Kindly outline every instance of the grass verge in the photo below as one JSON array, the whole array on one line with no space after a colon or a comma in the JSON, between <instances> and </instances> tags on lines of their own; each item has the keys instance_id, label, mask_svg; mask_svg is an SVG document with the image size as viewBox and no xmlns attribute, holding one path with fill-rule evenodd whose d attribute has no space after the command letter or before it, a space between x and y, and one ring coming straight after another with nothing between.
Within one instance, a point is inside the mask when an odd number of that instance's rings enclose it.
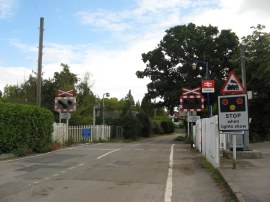
<instances>
[{"instance_id":1,"label":"grass verge","mask_svg":"<svg viewBox=\"0 0 270 202\"><path fill-rule=\"evenodd\" d=\"M208 162L206 158L202 156L201 158L201 162L204 167L209 171L212 177L218 184L227 194L226 193L227 199L228 201L233 202L239 202L235 194L231 188L223 177L218 170L212 164Z\"/></svg>"}]
</instances>

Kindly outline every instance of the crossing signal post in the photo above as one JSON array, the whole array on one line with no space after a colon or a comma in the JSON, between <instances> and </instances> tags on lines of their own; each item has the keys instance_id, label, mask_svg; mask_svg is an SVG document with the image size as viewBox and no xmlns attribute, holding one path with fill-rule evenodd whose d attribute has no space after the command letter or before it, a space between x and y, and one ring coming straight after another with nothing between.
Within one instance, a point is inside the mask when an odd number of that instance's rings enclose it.
<instances>
[{"instance_id":1,"label":"crossing signal post","mask_svg":"<svg viewBox=\"0 0 270 202\"><path fill-rule=\"evenodd\" d=\"M59 112L59 123L61 123L61 118L66 119L66 124L67 136L68 134L68 128L70 116L70 112L75 111L76 109L76 104L75 89L64 90L58 89L56 95L58 96L56 97L55 98L55 102L54 107L55 111ZM64 112L65 116L61 116Z\"/></svg>"},{"instance_id":2,"label":"crossing signal post","mask_svg":"<svg viewBox=\"0 0 270 202\"><path fill-rule=\"evenodd\" d=\"M239 94L237 95L229 95L219 96L218 98L219 116L219 130L222 131L240 131L249 130L249 119L248 114L247 95L245 94Z\"/></svg>"},{"instance_id":3,"label":"crossing signal post","mask_svg":"<svg viewBox=\"0 0 270 202\"><path fill-rule=\"evenodd\" d=\"M220 91L223 96L218 96L219 116L219 130L231 135L232 139L233 149L233 168L236 168L236 147L239 143L243 142L243 150L248 149L249 139L249 124L248 109L246 89L245 88L234 73L235 72L231 71L228 76ZM237 135L242 138L236 138Z\"/></svg>"},{"instance_id":4,"label":"crossing signal post","mask_svg":"<svg viewBox=\"0 0 270 202\"><path fill-rule=\"evenodd\" d=\"M61 112L65 112L69 113L69 112L77 110L76 109L76 97L56 97L55 100L55 111Z\"/></svg>"},{"instance_id":5,"label":"crossing signal post","mask_svg":"<svg viewBox=\"0 0 270 202\"><path fill-rule=\"evenodd\" d=\"M193 111L195 112L200 111L204 111L204 97L201 93L200 91L201 89L202 88L198 87L194 89L192 89L182 88L182 94L180 97L180 103L179 107L180 111L188 112Z\"/></svg>"},{"instance_id":6,"label":"crossing signal post","mask_svg":"<svg viewBox=\"0 0 270 202\"><path fill-rule=\"evenodd\" d=\"M204 96L200 93L201 89L202 88L198 87L193 89L182 88L182 93L180 97L180 101L179 110L182 112L187 112L188 130L188 136L191 140L190 129L190 121L189 116L190 118L190 112L195 112L195 113L199 111L204 111Z\"/></svg>"}]
</instances>

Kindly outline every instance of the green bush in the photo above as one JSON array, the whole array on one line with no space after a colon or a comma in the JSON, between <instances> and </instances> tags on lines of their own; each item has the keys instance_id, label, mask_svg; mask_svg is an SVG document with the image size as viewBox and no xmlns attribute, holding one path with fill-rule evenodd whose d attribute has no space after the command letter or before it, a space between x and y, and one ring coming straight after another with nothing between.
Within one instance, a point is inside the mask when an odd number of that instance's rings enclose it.
<instances>
[{"instance_id":1,"label":"green bush","mask_svg":"<svg viewBox=\"0 0 270 202\"><path fill-rule=\"evenodd\" d=\"M136 139L141 135L143 127L142 125L136 116L130 115L124 115L119 118L115 119L107 119L107 124L115 127L116 126L122 126L124 130L123 129L124 133L123 134L125 139L131 139L135 140Z\"/></svg>"},{"instance_id":2,"label":"green bush","mask_svg":"<svg viewBox=\"0 0 270 202\"><path fill-rule=\"evenodd\" d=\"M149 117L145 112L141 111L141 112L137 114L137 117L142 126L142 136L145 137L150 137L153 132L152 123Z\"/></svg>"},{"instance_id":3,"label":"green bush","mask_svg":"<svg viewBox=\"0 0 270 202\"><path fill-rule=\"evenodd\" d=\"M154 118L153 123L153 130L155 134L161 134L165 133L166 134L174 132L174 124L171 119L170 119L166 116L158 116Z\"/></svg>"},{"instance_id":4,"label":"green bush","mask_svg":"<svg viewBox=\"0 0 270 202\"><path fill-rule=\"evenodd\" d=\"M131 116L125 115L127 116L123 116L120 118L122 126L123 126L124 130L124 138L127 139L137 139L140 135L142 130L142 126L137 118L133 116Z\"/></svg>"},{"instance_id":5,"label":"green bush","mask_svg":"<svg viewBox=\"0 0 270 202\"><path fill-rule=\"evenodd\" d=\"M174 130L174 125L172 121L170 120L165 120L167 121L163 121L161 122L161 126L163 129L165 134L170 133L172 133Z\"/></svg>"},{"instance_id":6,"label":"green bush","mask_svg":"<svg viewBox=\"0 0 270 202\"><path fill-rule=\"evenodd\" d=\"M13 104L5 103L0 103L0 153L6 153L14 151L21 153L23 147L29 148L32 152L45 152L50 149L50 145L52 141L53 123L54 119L53 115L50 111L43 108L38 107L30 105Z\"/></svg>"},{"instance_id":7,"label":"green bush","mask_svg":"<svg viewBox=\"0 0 270 202\"><path fill-rule=\"evenodd\" d=\"M160 125L160 122L154 120L153 122L152 120L153 133L156 134L164 134L164 130L163 129Z\"/></svg>"}]
</instances>

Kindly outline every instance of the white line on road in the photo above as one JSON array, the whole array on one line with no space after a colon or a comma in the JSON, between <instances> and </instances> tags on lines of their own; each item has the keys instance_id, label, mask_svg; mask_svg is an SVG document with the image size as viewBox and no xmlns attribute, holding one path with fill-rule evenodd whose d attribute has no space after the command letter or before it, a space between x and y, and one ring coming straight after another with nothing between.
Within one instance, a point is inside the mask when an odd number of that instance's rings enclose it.
<instances>
[{"instance_id":1,"label":"white line on road","mask_svg":"<svg viewBox=\"0 0 270 202\"><path fill-rule=\"evenodd\" d=\"M11 162L21 160L27 159L31 158L38 157L52 153L53 152L46 152L48 153L44 153L31 156L25 157L19 157L14 159L6 160L1 161L0 164L3 163Z\"/></svg>"},{"instance_id":2,"label":"white line on road","mask_svg":"<svg viewBox=\"0 0 270 202\"><path fill-rule=\"evenodd\" d=\"M97 156L97 160L102 158L114 152L121 150L122 149L115 149L115 150L108 152L98 157Z\"/></svg>"},{"instance_id":3,"label":"white line on road","mask_svg":"<svg viewBox=\"0 0 270 202\"><path fill-rule=\"evenodd\" d=\"M171 202L172 196L172 189L173 185L172 183L173 167L173 152L174 144L172 144L171 149L169 163L168 175L166 185L165 193L164 202Z\"/></svg>"},{"instance_id":4,"label":"white line on road","mask_svg":"<svg viewBox=\"0 0 270 202\"><path fill-rule=\"evenodd\" d=\"M67 169L72 170L76 167L71 167Z\"/></svg>"}]
</instances>

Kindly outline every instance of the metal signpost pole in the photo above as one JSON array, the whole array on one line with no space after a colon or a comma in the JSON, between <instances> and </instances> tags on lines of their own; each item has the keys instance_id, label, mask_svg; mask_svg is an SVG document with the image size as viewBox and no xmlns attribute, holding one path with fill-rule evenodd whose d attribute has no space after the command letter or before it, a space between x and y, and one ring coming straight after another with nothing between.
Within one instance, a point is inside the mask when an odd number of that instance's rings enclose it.
<instances>
[{"instance_id":1,"label":"metal signpost pole","mask_svg":"<svg viewBox=\"0 0 270 202\"><path fill-rule=\"evenodd\" d=\"M96 109L94 104L93 111L93 126L91 138L91 143L93 140L93 135L95 135L95 124L96 116L95 109Z\"/></svg>"},{"instance_id":2,"label":"metal signpost pole","mask_svg":"<svg viewBox=\"0 0 270 202\"><path fill-rule=\"evenodd\" d=\"M187 117L188 129L188 137L190 140L190 131L189 118L189 112L190 114L189 110L187 113Z\"/></svg>"},{"instance_id":3,"label":"metal signpost pole","mask_svg":"<svg viewBox=\"0 0 270 202\"><path fill-rule=\"evenodd\" d=\"M207 102L208 114L208 118L212 117L211 116L211 112L210 101L210 95L211 94L207 93ZM208 62L204 62L206 66L206 79L208 79Z\"/></svg>"},{"instance_id":4,"label":"metal signpost pole","mask_svg":"<svg viewBox=\"0 0 270 202\"><path fill-rule=\"evenodd\" d=\"M206 70L205 75L206 79L208 79L209 75L209 71L208 62L206 61L196 60L196 62L198 62L202 63L206 66L205 69ZM207 104L208 114L208 118L212 117L211 116L211 112L210 99L210 95L211 94L207 93ZM193 63L192 66L193 69L196 69L196 63Z\"/></svg>"},{"instance_id":5,"label":"metal signpost pole","mask_svg":"<svg viewBox=\"0 0 270 202\"><path fill-rule=\"evenodd\" d=\"M236 135L238 134L231 134L233 137L232 136L233 140L233 169L236 169Z\"/></svg>"},{"instance_id":6,"label":"metal signpost pole","mask_svg":"<svg viewBox=\"0 0 270 202\"><path fill-rule=\"evenodd\" d=\"M67 133L66 131L67 137L68 139L69 131L68 132L69 124L69 113L68 111L67 115L66 119L67 117L66 122L66 127Z\"/></svg>"}]
</instances>

